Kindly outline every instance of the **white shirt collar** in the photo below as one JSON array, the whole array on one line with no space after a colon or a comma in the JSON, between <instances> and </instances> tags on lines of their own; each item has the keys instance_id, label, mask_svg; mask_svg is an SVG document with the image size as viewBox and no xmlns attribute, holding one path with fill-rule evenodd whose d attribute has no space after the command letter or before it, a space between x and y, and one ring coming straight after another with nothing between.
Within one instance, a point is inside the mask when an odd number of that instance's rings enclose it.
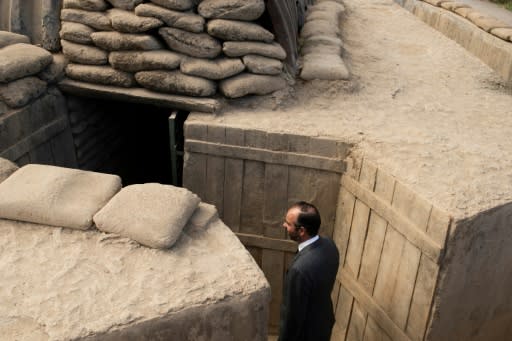
<instances>
[{"instance_id":1,"label":"white shirt collar","mask_svg":"<svg viewBox=\"0 0 512 341\"><path fill-rule=\"evenodd\" d=\"M315 242L319 239L319 237L318 235L314 236L314 237L307 240L303 242L298 245L298 250L299 252L305 248L307 246L314 243Z\"/></svg>"}]
</instances>

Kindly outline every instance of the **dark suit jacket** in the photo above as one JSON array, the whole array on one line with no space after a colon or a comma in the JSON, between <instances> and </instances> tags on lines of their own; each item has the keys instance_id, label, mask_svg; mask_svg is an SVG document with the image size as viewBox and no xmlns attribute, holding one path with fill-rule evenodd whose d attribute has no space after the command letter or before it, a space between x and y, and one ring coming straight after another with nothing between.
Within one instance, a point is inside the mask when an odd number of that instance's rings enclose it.
<instances>
[{"instance_id":1,"label":"dark suit jacket","mask_svg":"<svg viewBox=\"0 0 512 341\"><path fill-rule=\"evenodd\" d=\"M281 311L280 332L279 341L328 341L334 324L334 317L331 299L331 293L338 269L339 261L339 254L333 240L320 236L320 239L305 248L295 256L286 274Z\"/></svg>"}]
</instances>

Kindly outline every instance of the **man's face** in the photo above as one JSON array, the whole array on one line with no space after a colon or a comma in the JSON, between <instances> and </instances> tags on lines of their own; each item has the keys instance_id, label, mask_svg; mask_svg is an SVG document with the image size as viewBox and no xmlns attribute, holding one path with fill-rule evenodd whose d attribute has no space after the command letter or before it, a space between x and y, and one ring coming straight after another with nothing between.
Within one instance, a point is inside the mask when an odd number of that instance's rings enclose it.
<instances>
[{"instance_id":1,"label":"man's face","mask_svg":"<svg viewBox=\"0 0 512 341\"><path fill-rule=\"evenodd\" d=\"M284 220L283 227L286 229L287 233L291 240L298 242L302 241L301 240L301 234L302 228L297 229L296 226L297 219L300 212L299 208L291 208L287 213L285 217L285 222Z\"/></svg>"}]
</instances>

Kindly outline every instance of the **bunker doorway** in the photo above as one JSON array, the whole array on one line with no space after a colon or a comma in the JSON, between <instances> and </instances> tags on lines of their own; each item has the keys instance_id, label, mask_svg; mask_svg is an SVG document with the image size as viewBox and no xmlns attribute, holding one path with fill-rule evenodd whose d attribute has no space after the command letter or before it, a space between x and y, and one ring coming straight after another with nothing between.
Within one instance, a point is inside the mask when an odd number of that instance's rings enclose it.
<instances>
[{"instance_id":1,"label":"bunker doorway","mask_svg":"<svg viewBox=\"0 0 512 341\"><path fill-rule=\"evenodd\" d=\"M183 124L189 113L166 108L143 104L110 101L77 97L68 98L69 117L79 169L115 174L121 177L124 186L132 184L154 182L165 184L181 185L182 181L183 149Z\"/></svg>"}]
</instances>

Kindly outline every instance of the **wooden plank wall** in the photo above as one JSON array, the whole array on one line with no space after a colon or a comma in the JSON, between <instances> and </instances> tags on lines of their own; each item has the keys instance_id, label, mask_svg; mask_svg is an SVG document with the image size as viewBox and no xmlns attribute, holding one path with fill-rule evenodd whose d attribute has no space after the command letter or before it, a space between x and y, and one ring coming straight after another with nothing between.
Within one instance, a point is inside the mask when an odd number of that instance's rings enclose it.
<instances>
[{"instance_id":1,"label":"wooden plank wall","mask_svg":"<svg viewBox=\"0 0 512 341\"><path fill-rule=\"evenodd\" d=\"M185 145L184 186L196 193L205 201L216 205L222 219L236 233L260 266L270 282L272 290L269 327L271 333L277 332L282 289L285 272L292 259L297 248L296 243L286 239L286 235L282 224L287 207L296 201L305 200L314 203L320 210L323 222L320 234L332 237L333 233L341 174L346 168L342 160L346 157L348 145L332 140L295 135L274 133L257 130L244 130L237 128L186 122L185 127Z\"/></svg>"},{"instance_id":2,"label":"wooden plank wall","mask_svg":"<svg viewBox=\"0 0 512 341\"><path fill-rule=\"evenodd\" d=\"M418 196L407 187L365 159L357 170L342 177L334 235L334 239L341 251L340 268L333 295L335 306L336 322L333 332L332 340L387 340L423 340L430 317L433 296L437 281L439 268L451 220L449 216Z\"/></svg>"},{"instance_id":3,"label":"wooden plank wall","mask_svg":"<svg viewBox=\"0 0 512 341\"><path fill-rule=\"evenodd\" d=\"M0 30L9 31L22 34L29 36L32 44L39 44L44 48L55 53L60 50L60 40L59 36L60 24L60 10L62 6L62 0L43 0L37 1L15 0L0 0Z\"/></svg>"}]
</instances>

